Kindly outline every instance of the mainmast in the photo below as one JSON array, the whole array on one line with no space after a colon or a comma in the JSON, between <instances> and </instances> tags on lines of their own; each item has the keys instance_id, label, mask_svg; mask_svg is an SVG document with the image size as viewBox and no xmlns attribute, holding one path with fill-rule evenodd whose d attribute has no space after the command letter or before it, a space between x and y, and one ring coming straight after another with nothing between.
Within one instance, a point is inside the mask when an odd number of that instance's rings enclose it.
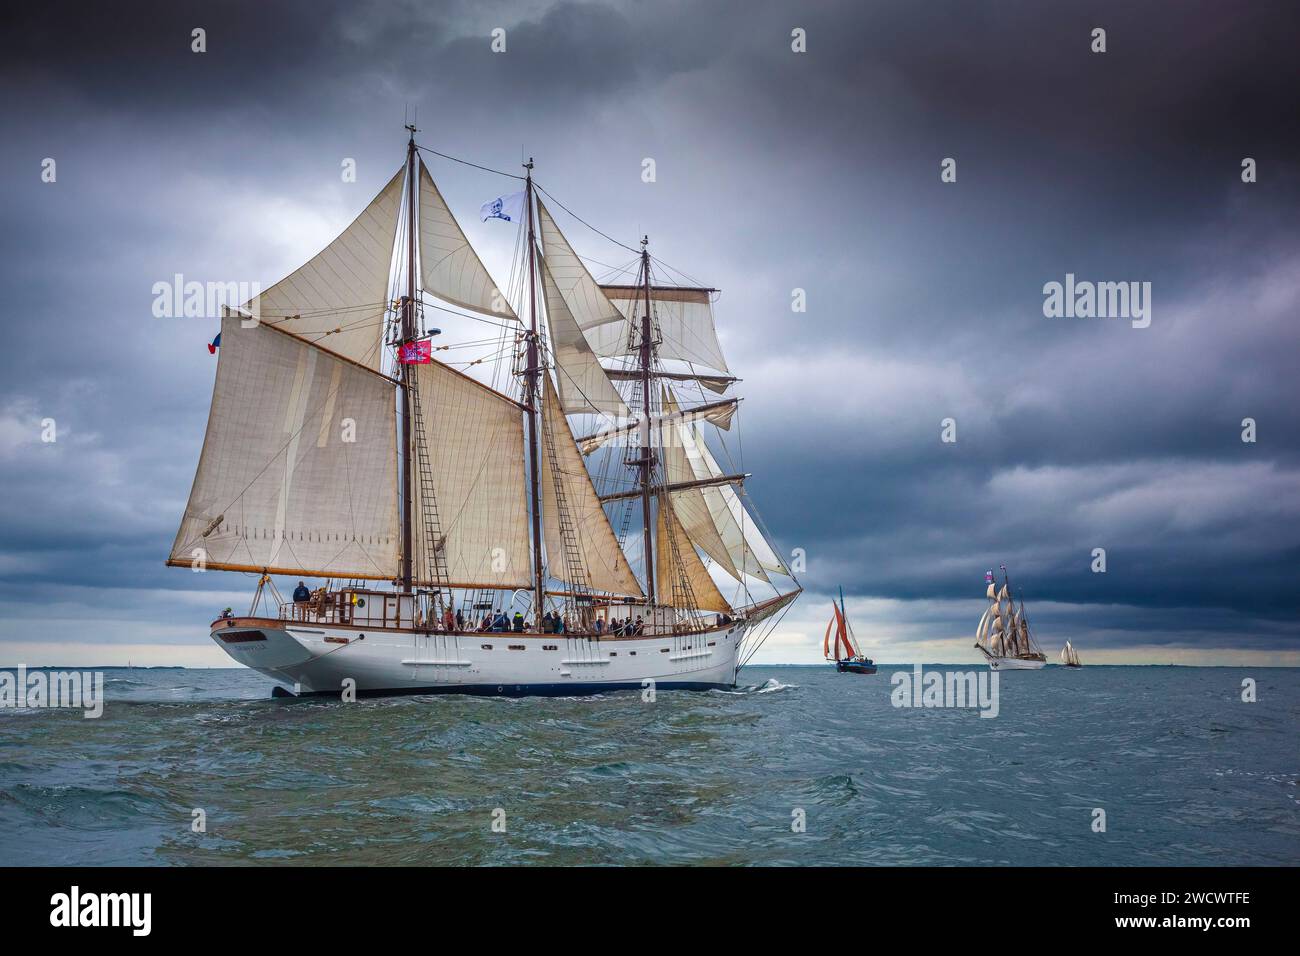
<instances>
[{"instance_id":1,"label":"mainmast","mask_svg":"<svg viewBox=\"0 0 1300 956\"><path fill-rule=\"evenodd\" d=\"M530 327L527 337L526 403L528 407L528 428L532 533L533 549L534 623L540 631L544 609L544 580L542 564L542 541L540 501L539 410L541 400L540 377L542 373L538 345L538 317L536 283L536 250L533 213L533 184L531 173L534 164L531 157L526 165L526 215L527 221Z\"/></svg>"},{"instance_id":2,"label":"mainmast","mask_svg":"<svg viewBox=\"0 0 1300 956\"><path fill-rule=\"evenodd\" d=\"M640 473L643 525L643 548L645 560L648 602L653 607L656 602L656 589L651 517L651 487L653 460L650 421L653 390L652 373L652 348L650 306L650 258L648 252L648 235L642 239L641 264L644 294L644 311L641 319L639 361L641 376L643 407L642 411Z\"/></svg>"},{"instance_id":3,"label":"mainmast","mask_svg":"<svg viewBox=\"0 0 1300 956\"><path fill-rule=\"evenodd\" d=\"M400 400L402 427L402 454L403 462L401 512L402 565L402 591L411 593L413 576L412 559L412 510L414 465L412 451L412 440L410 390L413 386L412 365L399 361L401 385ZM417 158L414 136L415 126L408 124L407 189L408 273L407 294L403 301L400 340L403 345L415 339L416 233L416 206L415 193L417 186L416 164Z\"/></svg>"}]
</instances>

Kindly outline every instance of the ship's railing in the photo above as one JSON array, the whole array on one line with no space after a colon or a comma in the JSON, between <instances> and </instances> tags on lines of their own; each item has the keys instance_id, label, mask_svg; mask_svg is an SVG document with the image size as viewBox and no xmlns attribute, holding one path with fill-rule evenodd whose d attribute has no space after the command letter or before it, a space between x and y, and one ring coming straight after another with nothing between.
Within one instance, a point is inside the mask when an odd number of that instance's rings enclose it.
<instances>
[{"instance_id":1,"label":"ship's railing","mask_svg":"<svg viewBox=\"0 0 1300 956\"><path fill-rule=\"evenodd\" d=\"M392 592L353 590L330 591L318 590L306 602L284 601L279 605L279 620L306 625L319 624L381 628L415 628L432 633L514 633L513 615L507 615L507 628L481 628L483 613L477 611L463 619L463 627L454 620L426 619L418 603L414 603L411 596ZM675 632L696 632L710 630L734 622L739 615L727 618L711 613L698 615L687 624L675 616L671 620L666 617L645 616L646 608L611 604L596 607L591 627L576 627L571 619L557 636L608 639L655 636ZM638 610L642 612L642 629L637 632L615 633L609 626L613 618L636 618ZM530 625L525 626L524 634L556 633ZM605 624L599 631L593 624L598 616ZM488 612L489 619L495 621L497 612Z\"/></svg>"}]
</instances>

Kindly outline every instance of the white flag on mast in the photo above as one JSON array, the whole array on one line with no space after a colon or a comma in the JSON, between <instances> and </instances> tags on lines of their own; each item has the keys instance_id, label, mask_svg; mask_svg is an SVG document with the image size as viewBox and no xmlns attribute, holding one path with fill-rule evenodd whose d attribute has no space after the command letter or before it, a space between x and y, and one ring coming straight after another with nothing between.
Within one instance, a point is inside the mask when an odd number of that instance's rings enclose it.
<instances>
[{"instance_id":1,"label":"white flag on mast","mask_svg":"<svg viewBox=\"0 0 1300 956\"><path fill-rule=\"evenodd\" d=\"M480 211L482 221L495 218L511 222L520 220L523 216L524 211L525 193L521 191L498 198L482 204Z\"/></svg>"}]
</instances>

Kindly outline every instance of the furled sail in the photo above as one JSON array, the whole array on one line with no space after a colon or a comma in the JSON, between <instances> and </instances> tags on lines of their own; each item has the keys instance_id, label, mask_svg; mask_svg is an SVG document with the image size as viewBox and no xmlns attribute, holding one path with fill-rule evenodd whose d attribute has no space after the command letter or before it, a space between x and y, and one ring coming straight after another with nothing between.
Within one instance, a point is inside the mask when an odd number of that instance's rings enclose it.
<instances>
[{"instance_id":1,"label":"furled sail","mask_svg":"<svg viewBox=\"0 0 1300 956\"><path fill-rule=\"evenodd\" d=\"M543 529L550 576L570 584L577 575L567 567L565 540L561 523L561 496L567 524L581 554L585 578L585 584L594 590L640 597L644 594L621 549L580 454L549 376L545 376L545 387L542 418L543 436L541 478Z\"/></svg>"},{"instance_id":2,"label":"furled sail","mask_svg":"<svg viewBox=\"0 0 1300 956\"><path fill-rule=\"evenodd\" d=\"M721 593L699 557L670 505L661 504L658 515L656 535L655 570L658 587L657 595L660 603L671 606L730 613L732 609Z\"/></svg>"},{"instance_id":3,"label":"furled sail","mask_svg":"<svg viewBox=\"0 0 1300 956\"><path fill-rule=\"evenodd\" d=\"M413 567L415 579L426 585L483 588L529 588L532 576L530 556L522 409L513 400L445 365L437 362L412 365L419 394L419 427L429 467L428 482L432 490L438 525L431 539L441 548L448 581L433 580L429 532L424 481L413 481Z\"/></svg>"},{"instance_id":4,"label":"furled sail","mask_svg":"<svg viewBox=\"0 0 1300 956\"><path fill-rule=\"evenodd\" d=\"M551 346L555 361L559 396L564 412L568 414L591 413L622 417L628 416L628 409L586 340L554 278L547 262L543 257L541 267Z\"/></svg>"},{"instance_id":5,"label":"furled sail","mask_svg":"<svg viewBox=\"0 0 1300 956\"><path fill-rule=\"evenodd\" d=\"M670 372L656 369L655 376L658 380L693 381L719 394L724 394L737 379L731 376L716 375L705 373L683 372ZM642 375L641 371L635 368L619 369L606 368L607 376L613 381L639 381Z\"/></svg>"},{"instance_id":6,"label":"furled sail","mask_svg":"<svg viewBox=\"0 0 1300 956\"><path fill-rule=\"evenodd\" d=\"M400 169L361 214L333 241L308 262L242 307L245 312L260 317L260 321L297 335L370 368L379 370L383 351L381 346L391 261L402 191L403 173Z\"/></svg>"},{"instance_id":7,"label":"furled sail","mask_svg":"<svg viewBox=\"0 0 1300 956\"><path fill-rule=\"evenodd\" d=\"M419 218L419 251L422 284L425 291L461 307L497 318L516 318L515 313L489 274L458 224L422 161L420 165Z\"/></svg>"},{"instance_id":8,"label":"furled sail","mask_svg":"<svg viewBox=\"0 0 1300 956\"><path fill-rule=\"evenodd\" d=\"M666 428L676 425L686 425L698 421L707 421L729 431L739 399L729 399L685 410L675 409L660 416L652 416L651 422L652 428ZM641 419L637 418L620 425L607 428L579 439L579 444L584 455L591 454L606 444L631 445L640 446Z\"/></svg>"},{"instance_id":9,"label":"furled sail","mask_svg":"<svg viewBox=\"0 0 1300 956\"><path fill-rule=\"evenodd\" d=\"M167 563L211 569L390 580L397 577L399 545L394 384L390 379L265 323L244 329L239 317L229 314L222 322L220 354L205 440L186 510Z\"/></svg>"},{"instance_id":10,"label":"furled sail","mask_svg":"<svg viewBox=\"0 0 1300 956\"><path fill-rule=\"evenodd\" d=\"M657 354L662 359L676 359L724 372L728 371L714 323L711 294L717 290L675 287L651 287L651 315L658 332ZM624 318L624 322L604 323L584 329L596 353L607 358L633 354L640 337L633 332L639 328L645 307L644 289L639 286L607 285L600 288Z\"/></svg>"}]
</instances>

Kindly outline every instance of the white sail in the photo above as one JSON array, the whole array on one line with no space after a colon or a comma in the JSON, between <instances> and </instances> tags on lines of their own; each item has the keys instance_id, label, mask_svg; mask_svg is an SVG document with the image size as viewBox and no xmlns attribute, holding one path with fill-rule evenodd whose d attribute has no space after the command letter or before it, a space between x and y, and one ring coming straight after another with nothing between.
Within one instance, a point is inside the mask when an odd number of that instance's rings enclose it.
<instances>
[{"instance_id":1,"label":"white sail","mask_svg":"<svg viewBox=\"0 0 1300 956\"><path fill-rule=\"evenodd\" d=\"M515 313L489 274L458 224L426 168L421 161L420 176L418 230L422 285L425 290L442 299L472 311L499 318L516 318Z\"/></svg>"},{"instance_id":2,"label":"white sail","mask_svg":"<svg viewBox=\"0 0 1300 956\"><path fill-rule=\"evenodd\" d=\"M560 517L561 501L585 570L586 584L595 590L640 597L644 594L622 551L579 452L549 376L544 376L545 386L542 420L541 481L543 526L549 575L573 585L578 569L570 569Z\"/></svg>"},{"instance_id":3,"label":"white sail","mask_svg":"<svg viewBox=\"0 0 1300 956\"><path fill-rule=\"evenodd\" d=\"M424 484L418 477L413 483L413 566L415 579L425 585L485 588L529 588L532 580L526 495L522 408L509 398L440 363L411 365L419 395L422 436L439 527L433 540L440 542L447 581L436 581L428 552L430 537L425 521Z\"/></svg>"},{"instance_id":4,"label":"white sail","mask_svg":"<svg viewBox=\"0 0 1300 956\"><path fill-rule=\"evenodd\" d=\"M674 504L679 505L678 514L692 541L723 567L734 578L742 581L742 572L770 583L766 570L788 573L754 522L746 513L742 503L732 487L725 484L672 492ZM723 476L696 427L679 417L678 406L669 389L665 388L663 395L664 414L660 423L663 434L659 442L669 483L716 479Z\"/></svg>"},{"instance_id":5,"label":"white sail","mask_svg":"<svg viewBox=\"0 0 1300 956\"><path fill-rule=\"evenodd\" d=\"M670 492L672 507L688 538L734 578L740 580L741 576L719 532L703 489L697 487ZM668 484L679 484L698 480L697 468L693 467L680 441L673 440L670 433L669 439L661 442L661 453ZM668 388L664 387L662 399L664 410L672 412L677 407ZM718 509L723 513L730 515L729 509Z\"/></svg>"},{"instance_id":6,"label":"white sail","mask_svg":"<svg viewBox=\"0 0 1300 956\"><path fill-rule=\"evenodd\" d=\"M640 341L640 317L644 311L644 288L636 286L602 286L596 282L560 230L544 204L538 201L538 221L545 253L558 287L568 304L576 322L596 354L602 357L618 357L636 354ZM659 334L657 353L660 359L679 359L724 372L728 370L716 335L709 290L652 287L652 316Z\"/></svg>"},{"instance_id":7,"label":"white sail","mask_svg":"<svg viewBox=\"0 0 1300 956\"><path fill-rule=\"evenodd\" d=\"M672 287L651 287L651 316L658 335L657 355L662 359L676 359L724 372L728 371L714 323L710 290ZM635 354L641 320L645 309L644 289L637 286L607 285L600 288L624 317L624 321L595 325L585 330L595 352L604 357L616 357Z\"/></svg>"},{"instance_id":8,"label":"white sail","mask_svg":"<svg viewBox=\"0 0 1300 956\"><path fill-rule=\"evenodd\" d=\"M398 575L399 545L394 382L381 375L265 324L243 329L239 317L227 316L222 323L222 342L204 446L186 510L167 563L218 570L261 571L298 575L393 579Z\"/></svg>"},{"instance_id":9,"label":"white sail","mask_svg":"<svg viewBox=\"0 0 1300 956\"><path fill-rule=\"evenodd\" d=\"M247 313L260 317L260 321L296 335L377 371L383 358L382 339L391 263L404 175L400 169L369 205L336 239L309 261L241 308Z\"/></svg>"},{"instance_id":10,"label":"white sail","mask_svg":"<svg viewBox=\"0 0 1300 956\"><path fill-rule=\"evenodd\" d=\"M541 262L542 282L546 305L551 348L555 361L560 402L566 414L591 413L620 417L628 416L629 411L580 329L544 258Z\"/></svg>"},{"instance_id":11,"label":"white sail","mask_svg":"<svg viewBox=\"0 0 1300 956\"><path fill-rule=\"evenodd\" d=\"M788 570L751 517L747 514L739 497L730 484L700 488L719 536L739 571L771 583L766 571L788 574ZM677 423L674 427L686 458L697 479L715 479L723 474L696 427L688 423Z\"/></svg>"},{"instance_id":12,"label":"white sail","mask_svg":"<svg viewBox=\"0 0 1300 956\"><path fill-rule=\"evenodd\" d=\"M556 225L555 221L539 198L537 202L538 222L545 258L559 290L563 296L578 326L584 333L609 323L622 324L626 330L626 324L621 312L610 301Z\"/></svg>"},{"instance_id":13,"label":"white sail","mask_svg":"<svg viewBox=\"0 0 1300 956\"><path fill-rule=\"evenodd\" d=\"M701 561L670 505L660 505L657 524L655 556L656 581L658 586L657 599L662 605L728 613L732 610Z\"/></svg>"}]
</instances>

